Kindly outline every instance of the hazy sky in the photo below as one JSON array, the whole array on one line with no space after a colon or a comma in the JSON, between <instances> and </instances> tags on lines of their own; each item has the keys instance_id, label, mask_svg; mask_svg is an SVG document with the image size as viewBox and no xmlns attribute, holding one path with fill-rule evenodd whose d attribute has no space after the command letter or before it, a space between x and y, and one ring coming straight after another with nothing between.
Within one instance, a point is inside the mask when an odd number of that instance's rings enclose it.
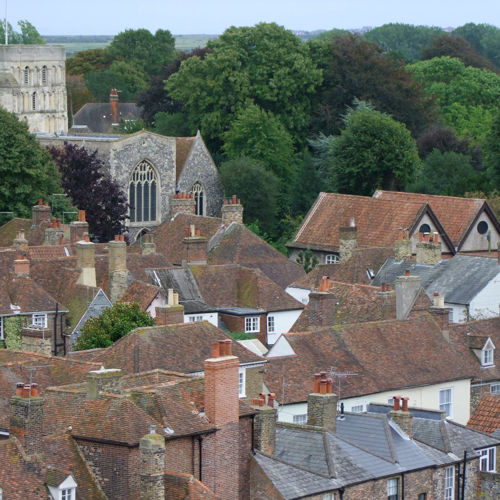
<instances>
[{"instance_id":1,"label":"hazy sky","mask_svg":"<svg viewBox=\"0 0 500 500\"><path fill-rule=\"evenodd\" d=\"M94 34L113 35L128 28L146 28L153 32L159 28L170 30L174 34L220 34L230 25L250 26L260 22L274 22L294 30L308 30L339 28L359 28L365 26L378 26L390 22L457 27L468 22L493 24L500 27L500 0L251 0L37 0L0 0L0 17L4 17L5 5L7 1L9 21L15 28L18 20L27 19L44 35L90 35Z\"/></svg>"}]
</instances>

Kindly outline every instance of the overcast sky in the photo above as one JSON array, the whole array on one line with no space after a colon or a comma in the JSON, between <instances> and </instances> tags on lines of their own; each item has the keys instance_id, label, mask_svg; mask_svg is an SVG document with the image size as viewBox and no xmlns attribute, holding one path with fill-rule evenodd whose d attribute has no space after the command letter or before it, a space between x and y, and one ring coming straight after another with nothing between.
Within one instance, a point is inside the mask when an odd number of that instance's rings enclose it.
<instances>
[{"instance_id":1,"label":"overcast sky","mask_svg":"<svg viewBox=\"0 0 500 500\"><path fill-rule=\"evenodd\" d=\"M390 22L457 27L468 22L493 24L500 27L500 0L192 0L0 0L0 16L4 17L5 5L7 1L9 22L16 28L18 19L27 19L44 35L114 35L126 29L146 28L153 32L159 28L170 30L174 34L220 34L229 26L250 26L260 22L275 22L289 29L310 31L318 29L375 27Z\"/></svg>"}]
</instances>

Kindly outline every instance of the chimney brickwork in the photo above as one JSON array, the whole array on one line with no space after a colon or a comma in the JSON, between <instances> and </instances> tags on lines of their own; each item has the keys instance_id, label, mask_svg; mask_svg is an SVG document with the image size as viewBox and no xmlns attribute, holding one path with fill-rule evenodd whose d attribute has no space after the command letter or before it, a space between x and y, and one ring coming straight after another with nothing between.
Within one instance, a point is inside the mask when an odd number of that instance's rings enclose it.
<instances>
[{"instance_id":1,"label":"chimney brickwork","mask_svg":"<svg viewBox=\"0 0 500 500\"><path fill-rule=\"evenodd\" d=\"M398 234L398 238L395 243L394 248L394 260L399 261L406 259L410 259L412 256L412 243L409 236L409 231L405 229L401 229Z\"/></svg>"},{"instance_id":2,"label":"chimney brickwork","mask_svg":"<svg viewBox=\"0 0 500 500\"><path fill-rule=\"evenodd\" d=\"M180 193L176 193L173 198L170 202L171 216L174 217L177 213L181 213L191 215L195 215L196 211L196 202L193 193L187 193L184 192Z\"/></svg>"},{"instance_id":3,"label":"chimney brickwork","mask_svg":"<svg viewBox=\"0 0 500 500\"><path fill-rule=\"evenodd\" d=\"M102 392L107 393L119 394L121 391L121 379L123 374L121 369L106 369L102 368L99 370L90 371L86 374L87 390L87 397L90 399L97 399Z\"/></svg>"},{"instance_id":4,"label":"chimney brickwork","mask_svg":"<svg viewBox=\"0 0 500 500\"><path fill-rule=\"evenodd\" d=\"M61 221L55 218L48 222L48 226L45 230L44 246L45 245L51 246L55 245L59 245L64 238L64 230L62 226Z\"/></svg>"},{"instance_id":5,"label":"chimney brickwork","mask_svg":"<svg viewBox=\"0 0 500 500\"><path fill-rule=\"evenodd\" d=\"M44 402L43 398L39 397L37 384L25 385L20 382L17 386L16 395L11 398L10 403L10 434L16 437L21 443L28 457L42 454L43 418L43 410Z\"/></svg>"},{"instance_id":6,"label":"chimney brickwork","mask_svg":"<svg viewBox=\"0 0 500 500\"><path fill-rule=\"evenodd\" d=\"M13 242L13 247L17 249L18 251L22 252L26 252L28 249L28 242L25 237L25 233L23 229L17 233L16 237Z\"/></svg>"},{"instance_id":7,"label":"chimney brickwork","mask_svg":"<svg viewBox=\"0 0 500 500\"><path fill-rule=\"evenodd\" d=\"M108 243L109 251L108 271L109 275L109 297L112 303L117 302L123 295L127 289L129 273L128 273L126 260L127 256L127 247L123 235L115 236L115 240Z\"/></svg>"},{"instance_id":8,"label":"chimney brickwork","mask_svg":"<svg viewBox=\"0 0 500 500\"><path fill-rule=\"evenodd\" d=\"M323 276L318 291L310 293L308 307L311 317L311 321L317 326L331 326L335 324L336 303L336 299L335 295L329 292L330 286L330 281L328 276Z\"/></svg>"},{"instance_id":9,"label":"chimney brickwork","mask_svg":"<svg viewBox=\"0 0 500 500\"><path fill-rule=\"evenodd\" d=\"M437 233L433 233L433 235L419 233L420 237L420 241L416 244L416 260L417 264L430 265L436 265L441 259L441 246L439 242L439 238Z\"/></svg>"},{"instance_id":10,"label":"chimney brickwork","mask_svg":"<svg viewBox=\"0 0 500 500\"><path fill-rule=\"evenodd\" d=\"M275 439L276 429L277 411L274 407L274 393L268 394L261 394L259 398L253 399L252 406L256 412L254 419L254 427L253 432L254 448L268 455L273 455L275 450Z\"/></svg>"},{"instance_id":11,"label":"chimney brickwork","mask_svg":"<svg viewBox=\"0 0 500 500\"><path fill-rule=\"evenodd\" d=\"M413 415L408 409L408 403L409 399L408 397L394 396L394 409L389 412L388 415L400 428L411 440L413 437Z\"/></svg>"},{"instance_id":12,"label":"chimney brickwork","mask_svg":"<svg viewBox=\"0 0 500 500\"><path fill-rule=\"evenodd\" d=\"M411 276L408 271L407 275L397 277L395 281L396 303L396 319L406 319L410 313L421 287L421 278L418 276Z\"/></svg>"},{"instance_id":13,"label":"chimney brickwork","mask_svg":"<svg viewBox=\"0 0 500 500\"><path fill-rule=\"evenodd\" d=\"M119 118L118 103L119 99L118 92L116 88L112 88L110 94L110 100L112 119L112 125L118 125L119 123Z\"/></svg>"},{"instance_id":14,"label":"chimney brickwork","mask_svg":"<svg viewBox=\"0 0 500 500\"><path fill-rule=\"evenodd\" d=\"M211 358L207 359L204 364L205 384L204 394L205 398L205 413L210 422L216 425L218 429L213 439L214 443L212 457L215 472L214 493L223 500L232 500L239 497L239 419L239 359L232 355L232 340L225 340L213 345Z\"/></svg>"},{"instance_id":15,"label":"chimney brickwork","mask_svg":"<svg viewBox=\"0 0 500 500\"><path fill-rule=\"evenodd\" d=\"M77 283L85 286L96 287L95 253L95 246L93 242L88 241L88 236L85 236L85 239L76 243L75 247L77 259L77 265L81 272L79 277Z\"/></svg>"},{"instance_id":16,"label":"chimney brickwork","mask_svg":"<svg viewBox=\"0 0 500 500\"><path fill-rule=\"evenodd\" d=\"M30 272L30 261L25 257L18 257L14 262L14 272L16 276L29 276Z\"/></svg>"},{"instance_id":17,"label":"chimney brickwork","mask_svg":"<svg viewBox=\"0 0 500 500\"><path fill-rule=\"evenodd\" d=\"M78 221L74 221L70 223L70 240L72 244L75 244L76 242L84 240L86 235L88 237L89 226L87 221L86 223L86 216L84 210L78 210Z\"/></svg>"},{"instance_id":18,"label":"chimney brickwork","mask_svg":"<svg viewBox=\"0 0 500 500\"><path fill-rule=\"evenodd\" d=\"M165 479L164 475L165 467L165 438L157 433L153 432L141 438L139 446L140 454L140 496L141 500L165 500Z\"/></svg>"},{"instance_id":19,"label":"chimney brickwork","mask_svg":"<svg viewBox=\"0 0 500 500\"><path fill-rule=\"evenodd\" d=\"M337 400L337 395L333 393L333 383L332 379L326 377L326 372L315 374L314 387L314 392L308 395L307 410L307 425L320 427L330 431L335 432L336 428Z\"/></svg>"},{"instance_id":20,"label":"chimney brickwork","mask_svg":"<svg viewBox=\"0 0 500 500\"><path fill-rule=\"evenodd\" d=\"M143 240L141 244L141 251L142 255L148 255L155 254L156 252L156 246L153 240L153 236L150 234L146 235L145 235Z\"/></svg>"},{"instance_id":21,"label":"chimney brickwork","mask_svg":"<svg viewBox=\"0 0 500 500\"><path fill-rule=\"evenodd\" d=\"M450 315L451 309L445 306L444 301L444 297L439 295L440 294L436 291L434 295L433 305L429 309L429 311L438 324L442 332L447 332L449 328L450 320Z\"/></svg>"},{"instance_id":22,"label":"chimney brickwork","mask_svg":"<svg viewBox=\"0 0 500 500\"><path fill-rule=\"evenodd\" d=\"M186 229L186 236L183 241L185 249L186 260L188 264L207 264L208 245L208 241L206 237L200 235L200 231L192 225Z\"/></svg>"},{"instance_id":23,"label":"chimney brickwork","mask_svg":"<svg viewBox=\"0 0 500 500\"><path fill-rule=\"evenodd\" d=\"M227 225L233 222L241 224L243 223L243 207L240 200L234 194L231 198L225 199L221 210L222 214L222 220L223 224Z\"/></svg>"},{"instance_id":24,"label":"chimney brickwork","mask_svg":"<svg viewBox=\"0 0 500 500\"><path fill-rule=\"evenodd\" d=\"M168 325L175 324L184 323L184 309L183 305L180 305L178 299L179 299L178 294L173 291L173 289L168 289L168 299L166 307L155 307L155 321L157 325Z\"/></svg>"},{"instance_id":25,"label":"chimney brickwork","mask_svg":"<svg viewBox=\"0 0 500 500\"><path fill-rule=\"evenodd\" d=\"M32 226L37 227L43 222L49 222L51 219L51 210L47 203L44 206L42 199L39 199L38 205L32 206Z\"/></svg>"},{"instance_id":26,"label":"chimney brickwork","mask_svg":"<svg viewBox=\"0 0 500 500\"><path fill-rule=\"evenodd\" d=\"M357 229L354 222L354 219L351 219L350 226L341 226L339 229L339 252L340 262L344 262L348 260L352 255L353 251L357 248Z\"/></svg>"}]
</instances>

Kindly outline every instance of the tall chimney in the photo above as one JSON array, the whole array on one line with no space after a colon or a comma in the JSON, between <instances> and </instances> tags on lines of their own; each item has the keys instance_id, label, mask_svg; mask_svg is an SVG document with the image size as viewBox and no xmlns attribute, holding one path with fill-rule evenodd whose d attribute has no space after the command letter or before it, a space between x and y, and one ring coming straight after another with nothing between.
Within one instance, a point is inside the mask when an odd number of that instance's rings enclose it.
<instances>
[{"instance_id":1,"label":"tall chimney","mask_svg":"<svg viewBox=\"0 0 500 500\"><path fill-rule=\"evenodd\" d=\"M155 321L157 325L168 325L175 324L184 323L184 306L179 303L179 298L178 293L174 292L173 289L168 289L168 296L167 305L164 307L155 307Z\"/></svg>"},{"instance_id":2,"label":"tall chimney","mask_svg":"<svg viewBox=\"0 0 500 500\"><path fill-rule=\"evenodd\" d=\"M165 438L155 432L153 425L150 433L141 438L139 446L140 456L140 500L165 500L165 479L164 475L165 467Z\"/></svg>"},{"instance_id":3,"label":"tall chimney","mask_svg":"<svg viewBox=\"0 0 500 500\"><path fill-rule=\"evenodd\" d=\"M114 303L120 299L127 289L129 272L128 274L126 261L127 253L126 243L123 235L116 235L114 241L108 242L109 254L108 260L109 288L109 296L112 303Z\"/></svg>"},{"instance_id":4,"label":"tall chimney","mask_svg":"<svg viewBox=\"0 0 500 500\"><path fill-rule=\"evenodd\" d=\"M224 340L212 345L212 356L204 362L205 385L204 390L205 412L206 416L211 423L218 427L215 437L212 459L216 465L215 489L214 493L223 500L231 500L239 497L239 448L237 444L239 439L239 359L232 355L232 340ZM237 443L229 446L228 443Z\"/></svg>"},{"instance_id":5,"label":"tall chimney","mask_svg":"<svg viewBox=\"0 0 500 500\"><path fill-rule=\"evenodd\" d=\"M77 265L81 272L79 277L77 283L85 286L96 287L95 253L95 244L89 241L88 236L85 236L85 239L77 242L75 246L77 258Z\"/></svg>"},{"instance_id":6,"label":"tall chimney","mask_svg":"<svg viewBox=\"0 0 500 500\"><path fill-rule=\"evenodd\" d=\"M146 234L148 235L145 235L141 244L141 251L142 255L146 255L155 254L156 252L156 246L153 240L153 236L150 234Z\"/></svg>"},{"instance_id":7,"label":"tall chimney","mask_svg":"<svg viewBox=\"0 0 500 500\"><path fill-rule=\"evenodd\" d=\"M121 390L120 386L123 373L121 369L106 369L102 366L101 369L90 371L87 373L85 378L87 383L87 397L90 399L97 399L102 392L109 393L119 394Z\"/></svg>"},{"instance_id":8,"label":"tall chimney","mask_svg":"<svg viewBox=\"0 0 500 500\"><path fill-rule=\"evenodd\" d=\"M413 276L408 273L402 276L397 277L395 281L396 303L396 319L406 319L411 311L415 301L421 288L421 278L418 276Z\"/></svg>"},{"instance_id":9,"label":"tall chimney","mask_svg":"<svg viewBox=\"0 0 500 500\"><path fill-rule=\"evenodd\" d=\"M178 213L182 213L190 215L195 215L196 211L196 202L193 193L187 193L184 192L180 193L175 193L173 197L170 202L171 217L173 217Z\"/></svg>"},{"instance_id":10,"label":"tall chimney","mask_svg":"<svg viewBox=\"0 0 500 500\"><path fill-rule=\"evenodd\" d=\"M186 236L183 240L184 244L186 260L188 264L207 264L208 245L208 241L206 237L200 235L199 229L198 231L193 224L186 230Z\"/></svg>"},{"instance_id":11,"label":"tall chimney","mask_svg":"<svg viewBox=\"0 0 500 500\"><path fill-rule=\"evenodd\" d=\"M20 383L15 396L11 397L10 402L10 434L16 437L21 443L25 451L28 456L41 455L42 451L43 421L43 410L44 400L39 396L37 384L29 384L25 385Z\"/></svg>"},{"instance_id":12,"label":"tall chimney","mask_svg":"<svg viewBox=\"0 0 500 500\"><path fill-rule=\"evenodd\" d=\"M344 262L348 260L352 255L353 251L357 248L357 227L356 229L354 218L351 218L349 226L341 226L339 229L339 250L340 262Z\"/></svg>"},{"instance_id":13,"label":"tall chimney","mask_svg":"<svg viewBox=\"0 0 500 500\"><path fill-rule=\"evenodd\" d=\"M14 272L16 276L29 276L30 272L30 261L25 257L18 257L14 262Z\"/></svg>"},{"instance_id":14,"label":"tall chimney","mask_svg":"<svg viewBox=\"0 0 500 500\"><path fill-rule=\"evenodd\" d=\"M274 407L274 393L268 394L261 394L260 397L252 400L252 406L256 412L254 419L253 440L255 449L269 455L273 455L275 450L275 439L276 427L277 411Z\"/></svg>"},{"instance_id":15,"label":"tall chimney","mask_svg":"<svg viewBox=\"0 0 500 500\"><path fill-rule=\"evenodd\" d=\"M53 217L52 220L48 222L48 226L45 230L45 234L44 245L59 245L62 237L64 240L64 230L62 226L61 221Z\"/></svg>"},{"instance_id":16,"label":"tall chimney","mask_svg":"<svg viewBox=\"0 0 500 500\"><path fill-rule=\"evenodd\" d=\"M112 88L110 94L110 100L112 119L112 125L117 125L119 124L118 103L118 92L116 88Z\"/></svg>"},{"instance_id":17,"label":"tall chimney","mask_svg":"<svg viewBox=\"0 0 500 500\"><path fill-rule=\"evenodd\" d=\"M16 237L13 242L13 247L20 251L25 252L28 250L28 241L26 240L24 230L20 230L17 234Z\"/></svg>"},{"instance_id":18,"label":"tall chimney","mask_svg":"<svg viewBox=\"0 0 500 500\"><path fill-rule=\"evenodd\" d=\"M333 393L333 384L332 379L326 377L326 372L315 374L313 393L309 394L307 408L307 425L320 427L330 431L335 432L336 428L337 395Z\"/></svg>"},{"instance_id":19,"label":"tall chimney","mask_svg":"<svg viewBox=\"0 0 500 500\"><path fill-rule=\"evenodd\" d=\"M243 224L243 207L240 201L235 194L231 198L225 199L221 210L222 214L222 220L223 224L228 225L232 222Z\"/></svg>"},{"instance_id":20,"label":"tall chimney","mask_svg":"<svg viewBox=\"0 0 500 500\"><path fill-rule=\"evenodd\" d=\"M390 417L411 440L413 437L413 415L408 409L408 404L409 398L407 397L394 396L394 408L388 413L388 417Z\"/></svg>"},{"instance_id":21,"label":"tall chimney","mask_svg":"<svg viewBox=\"0 0 500 500\"><path fill-rule=\"evenodd\" d=\"M425 233L422 238L421 235L422 240L417 243L416 248L416 260L417 264L430 265L432 266L437 264L441 259L441 245L439 241L438 233Z\"/></svg>"},{"instance_id":22,"label":"tall chimney","mask_svg":"<svg viewBox=\"0 0 500 500\"><path fill-rule=\"evenodd\" d=\"M330 281L328 276L324 276L320 284L318 291L314 291L309 294L309 301L307 307L314 319L314 326L332 326L335 324L336 306L336 299L335 295L329 292Z\"/></svg>"},{"instance_id":23,"label":"tall chimney","mask_svg":"<svg viewBox=\"0 0 500 500\"><path fill-rule=\"evenodd\" d=\"M70 223L70 240L72 244L75 244L76 242L84 240L86 235L88 235L89 227L88 223L86 220L86 212L83 210L78 210L78 220Z\"/></svg>"},{"instance_id":24,"label":"tall chimney","mask_svg":"<svg viewBox=\"0 0 500 500\"><path fill-rule=\"evenodd\" d=\"M412 244L409 235L409 231L406 229L400 229L398 233L398 238L395 242L394 249L394 260L399 261L406 259L410 259L412 256Z\"/></svg>"},{"instance_id":25,"label":"tall chimney","mask_svg":"<svg viewBox=\"0 0 500 500\"><path fill-rule=\"evenodd\" d=\"M32 226L37 227L43 222L49 222L51 218L51 210L48 204L43 204L42 199L39 199L38 204L32 207Z\"/></svg>"},{"instance_id":26,"label":"tall chimney","mask_svg":"<svg viewBox=\"0 0 500 500\"><path fill-rule=\"evenodd\" d=\"M447 333L449 328L450 318L450 313L451 309L446 307L444 303L444 296L440 296L436 290L433 297L433 305L429 309L429 311L438 324L441 330L447 339Z\"/></svg>"}]
</instances>

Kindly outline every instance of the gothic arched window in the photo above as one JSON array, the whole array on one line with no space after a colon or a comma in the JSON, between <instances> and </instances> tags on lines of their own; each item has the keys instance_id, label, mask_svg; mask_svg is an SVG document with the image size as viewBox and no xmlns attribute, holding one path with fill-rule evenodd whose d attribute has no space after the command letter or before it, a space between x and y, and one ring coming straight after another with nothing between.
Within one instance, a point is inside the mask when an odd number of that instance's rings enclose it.
<instances>
[{"instance_id":1,"label":"gothic arched window","mask_svg":"<svg viewBox=\"0 0 500 500\"><path fill-rule=\"evenodd\" d=\"M132 173L129 188L130 222L155 222L157 219L157 193L158 185L156 173L150 163L145 160L137 165Z\"/></svg>"},{"instance_id":2,"label":"gothic arched window","mask_svg":"<svg viewBox=\"0 0 500 500\"><path fill-rule=\"evenodd\" d=\"M192 192L193 192L196 205L195 206L195 211L196 215L205 215L205 191L202 185L198 182L193 185Z\"/></svg>"}]
</instances>

